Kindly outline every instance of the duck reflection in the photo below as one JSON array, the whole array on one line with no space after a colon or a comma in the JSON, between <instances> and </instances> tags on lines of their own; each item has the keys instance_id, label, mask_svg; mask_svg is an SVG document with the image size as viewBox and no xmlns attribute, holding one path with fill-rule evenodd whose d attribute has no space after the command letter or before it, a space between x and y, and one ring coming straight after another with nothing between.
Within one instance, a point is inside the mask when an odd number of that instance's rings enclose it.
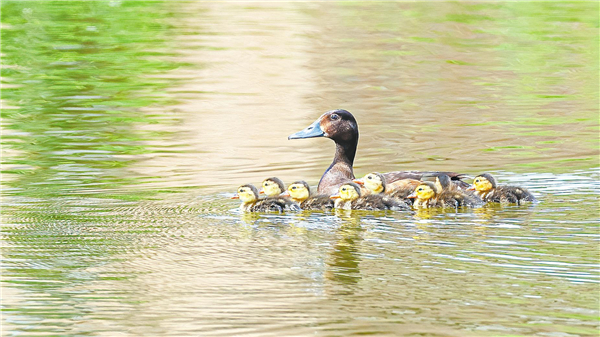
<instances>
[{"instance_id":1,"label":"duck reflection","mask_svg":"<svg viewBox=\"0 0 600 337\"><path fill-rule=\"evenodd\" d=\"M363 230L360 222L361 216L347 210L340 210L335 213L340 217L341 225L337 231L337 239L334 243L331 253L326 260L326 268L325 272L326 286L326 291L331 295L349 295L354 293L357 285L361 278L359 265L361 260L359 248L363 239L362 234Z\"/></svg>"}]
</instances>

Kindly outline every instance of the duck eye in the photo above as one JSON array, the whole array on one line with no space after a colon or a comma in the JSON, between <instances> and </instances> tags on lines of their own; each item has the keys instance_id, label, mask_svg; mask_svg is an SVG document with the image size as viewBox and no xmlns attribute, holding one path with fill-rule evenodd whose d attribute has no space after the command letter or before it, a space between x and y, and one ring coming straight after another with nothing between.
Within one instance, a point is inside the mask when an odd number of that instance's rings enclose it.
<instances>
[{"instance_id":1,"label":"duck eye","mask_svg":"<svg viewBox=\"0 0 600 337\"><path fill-rule=\"evenodd\" d=\"M338 120L340 118L339 115L335 114L332 114L330 117L331 120Z\"/></svg>"},{"instance_id":2,"label":"duck eye","mask_svg":"<svg viewBox=\"0 0 600 337\"><path fill-rule=\"evenodd\" d=\"M369 176L368 174L367 179L373 179L373 178L370 174Z\"/></svg>"},{"instance_id":3,"label":"duck eye","mask_svg":"<svg viewBox=\"0 0 600 337\"><path fill-rule=\"evenodd\" d=\"M292 186L291 189L294 190L298 188L296 186Z\"/></svg>"},{"instance_id":4,"label":"duck eye","mask_svg":"<svg viewBox=\"0 0 600 337\"><path fill-rule=\"evenodd\" d=\"M343 191L344 191L348 190L345 188L340 189Z\"/></svg>"}]
</instances>

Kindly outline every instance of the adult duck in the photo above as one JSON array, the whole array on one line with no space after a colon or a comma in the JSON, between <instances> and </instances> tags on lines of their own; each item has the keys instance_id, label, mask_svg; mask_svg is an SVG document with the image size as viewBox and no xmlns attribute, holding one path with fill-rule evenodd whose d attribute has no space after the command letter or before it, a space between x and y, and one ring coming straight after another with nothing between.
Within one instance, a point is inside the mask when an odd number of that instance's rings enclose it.
<instances>
[{"instance_id":1,"label":"adult duck","mask_svg":"<svg viewBox=\"0 0 600 337\"><path fill-rule=\"evenodd\" d=\"M336 150L333 161L320 179L317 190L318 194L325 194L330 195L336 193L342 184L355 178L353 171L353 163L355 156L359 137L359 133L357 121L351 113L343 109L339 109L326 112L310 125L304 129L289 136L288 139L298 139L320 137L326 137L332 139L336 145ZM383 175L388 183L403 179L413 179L420 180L423 175L430 175L439 173L441 172L401 171L383 173ZM460 181L465 175L452 172L442 172L448 175L451 179Z\"/></svg>"}]
</instances>

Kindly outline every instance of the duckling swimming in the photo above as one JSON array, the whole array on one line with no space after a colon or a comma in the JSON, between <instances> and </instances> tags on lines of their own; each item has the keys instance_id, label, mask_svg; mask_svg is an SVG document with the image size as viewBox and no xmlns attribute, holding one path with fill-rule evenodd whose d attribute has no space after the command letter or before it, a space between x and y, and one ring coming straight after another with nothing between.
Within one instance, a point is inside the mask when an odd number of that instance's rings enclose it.
<instances>
[{"instance_id":1,"label":"duckling swimming","mask_svg":"<svg viewBox=\"0 0 600 337\"><path fill-rule=\"evenodd\" d=\"M239 199L243 202L240 206L241 211L254 212L276 212L280 213L286 210L299 211L300 209L298 204L288 199L280 197L268 197L264 199L258 199L259 191L254 185L246 184L239 187L236 194L230 199Z\"/></svg>"},{"instance_id":2,"label":"duckling swimming","mask_svg":"<svg viewBox=\"0 0 600 337\"><path fill-rule=\"evenodd\" d=\"M474 190L476 195L477 195L487 202L506 203L513 203L520 204L525 201L537 201L535 197L526 189L521 187L504 185L502 186L498 186L495 178L490 173L484 173L475 177L474 181L469 190Z\"/></svg>"},{"instance_id":3,"label":"duckling swimming","mask_svg":"<svg viewBox=\"0 0 600 337\"><path fill-rule=\"evenodd\" d=\"M413 179L401 179L388 184L384 175L377 172L372 172L367 174L362 178L353 180L353 182L363 186L374 194L378 194L382 193L390 197L406 203L412 203L412 200L407 198L421 182L421 181Z\"/></svg>"},{"instance_id":4,"label":"duckling swimming","mask_svg":"<svg viewBox=\"0 0 600 337\"><path fill-rule=\"evenodd\" d=\"M361 190L358 184L352 182L348 182L339 187L339 193L331 196L330 198L335 200L335 208L350 210L408 210L409 208L406 204L381 194L372 194L364 196L361 196Z\"/></svg>"},{"instance_id":5,"label":"duckling swimming","mask_svg":"<svg viewBox=\"0 0 600 337\"><path fill-rule=\"evenodd\" d=\"M482 204L481 201L469 197L465 194L455 191L440 191L434 183L430 182L422 182L408 198L412 198L416 199L413 204L413 207L417 208L440 207L448 207L457 208L462 206L473 207Z\"/></svg>"},{"instance_id":6,"label":"duckling swimming","mask_svg":"<svg viewBox=\"0 0 600 337\"><path fill-rule=\"evenodd\" d=\"M298 203L303 210L329 210L334 208L334 201L330 197L326 195L322 195L310 196L310 188L308 184L304 181L296 181L288 186L287 191L280 196L285 197L290 197L292 201Z\"/></svg>"},{"instance_id":7,"label":"duckling swimming","mask_svg":"<svg viewBox=\"0 0 600 337\"><path fill-rule=\"evenodd\" d=\"M285 191L285 186L282 180L276 177L269 177L271 178L266 178L262 183L262 189L260 190L260 194L264 194L268 197L274 197L278 196Z\"/></svg>"},{"instance_id":8,"label":"duckling swimming","mask_svg":"<svg viewBox=\"0 0 600 337\"><path fill-rule=\"evenodd\" d=\"M452 181L448 175L442 173L437 175L436 176L435 185L438 191L438 198L442 200L449 200L453 199L459 202L461 206L473 207L482 205L484 203L481 198L471 191L465 189L462 189L462 181L458 184Z\"/></svg>"}]
</instances>

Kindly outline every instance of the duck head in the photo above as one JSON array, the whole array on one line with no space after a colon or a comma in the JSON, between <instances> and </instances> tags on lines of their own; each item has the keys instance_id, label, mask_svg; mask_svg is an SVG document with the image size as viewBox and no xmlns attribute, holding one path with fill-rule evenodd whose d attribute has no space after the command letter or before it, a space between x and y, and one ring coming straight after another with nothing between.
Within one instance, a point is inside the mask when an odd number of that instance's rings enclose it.
<instances>
[{"instance_id":1,"label":"duck head","mask_svg":"<svg viewBox=\"0 0 600 337\"><path fill-rule=\"evenodd\" d=\"M437 192L437 188L435 184L431 182L422 182L415 190L412 194L410 194L407 198L422 200L428 200L436 196Z\"/></svg>"},{"instance_id":2,"label":"duck head","mask_svg":"<svg viewBox=\"0 0 600 337\"><path fill-rule=\"evenodd\" d=\"M246 184L239 187L236 194L230 198L233 199L239 199L244 203L250 203L254 202L259 199L258 198L259 193L257 188L253 185L249 184Z\"/></svg>"},{"instance_id":3,"label":"duck head","mask_svg":"<svg viewBox=\"0 0 600 337\"><path fill-rule=\"evenodd\" d=\"M346 142L358 143L358 127L355 117L349 112L342 109L327 111L310 125L304 129L289 136L288 139L298 139L320 137L326 137L332 139L337 143Z\"/></svg>"},{"instance_id":4,"label":"duck head","mask_svg":"<svg viewBox=\"0 0 600 337\"><path fill-rule=\"evenodd\" d=\"M451 186L452 182L451 183L451 178L446 174L438 174L435 180L435 184L439 191L443 191L447 190L452 187Z\"/></svg>"},{"instance_id":5,"label":"duck head","mask_svg":"<svg viewBox=\"0 0 600 337\"><path fill-rule=\"evenodd\" d=\"M381 173L375 172L371 172L366 175L362 178L353 180L353 182L363 186L374 193L385 193L386 182L385 177Z\"/></svg>"},{"instance_id":6,"label":"duck head","mask_svg":"<svg viewBox=\"0 0 600 337\"><path fill-rule=\"evenodd\" d=\"M283 182L283 181L276 177L272 177L265 179L262 183L262 189L258 192L261 194L265 194L269 197L274 197L279 195L283 192L285 191L285 186Z\"/></svg>"},{"instance_id":7,"label":"duck head","mask_svg":"<svg viewBox=\"0 0 600 337\"><path fill-rule=\"evenodd\" d=\"M304 201L309 198L310 194L310 188L308 184L304 181L296 181L288 186L288 190L280 195L286 197L291 197L292 200L300 203Z\"/></svg>"},{"instance_id":8,"label":"duck head","mask_svg":"<svg viewBox=\"0 0 600 337\"><path fill-rule=\"evenodd\" d=\"M332 194L337 192L339 186L346 181L354 179L353 168L353 161L355 157L359 135L357 121L351 113L345 110L340 109L327 112L322 115L314 122L306 128L289 136L288 139L298 139L318 137L326 137L332 139L336 144L336 152L332 163L322 176L317 189L319 194Z\"/></svg>"},{"instance_id":9,"label":"duck head","mask_svg":"<svg viewBox=\"0 0 600 337\"><path fill-rule=\"evenodd\" d=\"M495 179L491 174L487 173L483 173L475 177L473 184L466 190L474 190L478 192L484 192L484 193L496 188L497 184Z\"/></svg>"},{"instance_id":10,"label":"duck head","mask_svg":"<svg viewBox=\"0 0 600 337\"><path fill-rule=\"evenodd\" d=\"M330 196L330 199L340 199L345 202L348 201L353 201L357 199L361 196L360 186L357 184L352 182L348 182L340 186L338 193Z\"/></svg>"}]
</instances>

